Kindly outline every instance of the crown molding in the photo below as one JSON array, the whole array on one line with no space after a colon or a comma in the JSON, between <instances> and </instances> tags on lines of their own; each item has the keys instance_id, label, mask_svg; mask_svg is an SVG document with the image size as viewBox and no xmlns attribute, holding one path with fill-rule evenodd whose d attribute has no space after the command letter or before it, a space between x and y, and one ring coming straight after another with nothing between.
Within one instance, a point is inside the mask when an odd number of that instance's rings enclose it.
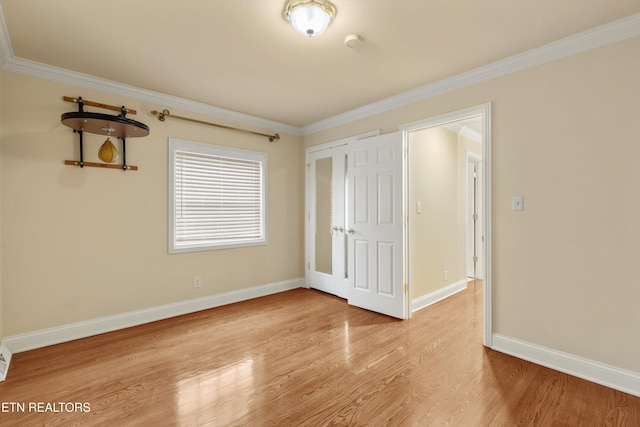
<instances>
[{"instance_id":1,"label":"crown molding","mask_svg":"<svg viewBox=\"0 0 640 427\"><path fill-rule=\"evenodd\" d=\"M248 126L302 136L301 128L294 126L234 111L195 101L105 79L17 57L14 55L3 12L0 6L0 68L7 71L79 87L136 99L167 108L176 108L182 110L228 120Z\"/></svg>"},{"instance_id":2,"label":"crown molding","mask_svg":"<svg viewBox=\"0 0 640 427\"><path fill-rule=\"evenodd\" d=\"M165 107L177 108L182 110L228 120L263 129L268 129L300 136L308 135L434 97L449 92L467 87L593 49L640 35L640 13L632 15L612 22L503 59L481 67L446 78L307 125L303 127L299 127L246 114L183 98L141 88L16 57L13 52L3 13L0 6L0 69L34 77L141 100Z\"/></svg>"},{"instance_id":3,"label":"crown molding","mask_svg":"<svg viewBox=\"0 0 640 427\"><path fill-rule=\"evenodd\" d=\"M29 60L13 57L3 68L4 70L56 82L136 99L152 103L156 105L168 108L177 108L182 110L228 120L249 126L297 135L301 135L301 128L282 123L249 115L203 103L109 80Z\"/></svg>"},{"instance_id":4,"label":"crown molding","mask_svg":"<svg viewBox=\"0 0 640 427\"><path fill-rule=\"evenodd\" d=\"M459 131L459 134L466 138L479 143L482 143L482 137L481 133L470 128L466 126L462 126L464 127Z\"/></svg>"},{"instance_id":5,"label":"crown molding","mask_svg":"<svg viewBox=\"0 0 640 427\"><path fill-rule=\"evenodd\" d=\"M481 143L482 141L482 136L480 132L474 130L469 127L458 122L449 123L444 125L444 127L455 133L473 141Z\"/></svg>"},{"instance_id":6,"label":"crown molding","mask_svg":"<svg viewBox=\"0 0 640 427\"><path fill-rule=\"evenodd\" d=\"M440 95L550 62L600 47L635 37L640 35L640 13L638 13L589 30L572 35L547 44L497 61L475 69L452 76L378 101L334 116L308 125L302 128L303 135L307 135L331 128Z\"/></svg>"}]
</instances>

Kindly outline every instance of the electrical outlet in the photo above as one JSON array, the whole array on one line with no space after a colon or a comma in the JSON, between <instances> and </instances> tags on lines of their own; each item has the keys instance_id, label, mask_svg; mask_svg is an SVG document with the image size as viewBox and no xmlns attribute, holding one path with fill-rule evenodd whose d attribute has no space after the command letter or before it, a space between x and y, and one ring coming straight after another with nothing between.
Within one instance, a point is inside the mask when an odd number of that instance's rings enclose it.
<instances>
[{"instance_id":1,"label":"electrical outlet","mask_svg":"<svg viewBox=\"0 0 640 427\"><path fill-rule=\"evenodd\" d=\"M515 211L523 211L523 196L513 196L512 199L512 210Z\"/></svg>"},{"instance_id":2,"label":"electrical outlet","mask_svg":"<svg viewBox=\"0 0 640 427\"><path fill-rule=\"evenodd\" d=\"M446 270L444 270L443 275L443 281L446 282L448 281L448 271Z\"/></svg>"},{"instance_id":3,"label":"electrical outlet","mask_svg":"<svg viewBox=\"0 0 640 427\"><path fill-rule=\"evenodd\" d=\"M199 288L201 287L201 283L202 281L200 276L194 276L193 281L193 288Z\"/></svg>"}]
</instances>

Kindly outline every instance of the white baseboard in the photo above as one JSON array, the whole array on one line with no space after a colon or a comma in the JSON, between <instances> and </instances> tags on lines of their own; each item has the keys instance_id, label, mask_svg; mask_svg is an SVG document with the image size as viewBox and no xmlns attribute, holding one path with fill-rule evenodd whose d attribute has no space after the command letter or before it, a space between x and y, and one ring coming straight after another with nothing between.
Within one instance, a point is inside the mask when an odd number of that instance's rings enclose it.
<instances>
[{"instance_id":1,"label":"white baseboard","mask_svg":"<svg viewBox=\"0 0 640 427\"><path fill-rule=\"evenodd\" d=\"M0 343L0 382L5 380L8 372L11 359L13 353L5 346Z\"/></svg>"},{"instance_id":2,"label":"white baseboard","mask_svg":"<svg viewBox=\"0 0 640 427\"><path fill-rule=\"evenodd\" d=\"M455 294L467 288L467 279L463 279L453 283L435 291L412 300L412 312L415 312L431 305Z\"/></svg>"},{"instance_id":3,"label":"white baseboard","mask_svg":"<svg viewBox=\"0 0 640 427\"><path fill-rule=\"evenodd\" d=\"M636 396L640 396L640 373L626 370L559 351L498 334L492 334L492 349L574 376Z\"/></svg>"},{"instance_id":4,"label":"white baseboard","mask_svg":"<svg viewBox=\"0 0 640 427\"><path fill-rule=\"evenodd\" d=\"M302 287L306 284L303 278L299 278L214 295L130 312L41 330L28 333L5 337L2 341L3 345L13 353L18 353L34 349L100 334L169 318L212 308Z\"/></svg>"}]
</instances>

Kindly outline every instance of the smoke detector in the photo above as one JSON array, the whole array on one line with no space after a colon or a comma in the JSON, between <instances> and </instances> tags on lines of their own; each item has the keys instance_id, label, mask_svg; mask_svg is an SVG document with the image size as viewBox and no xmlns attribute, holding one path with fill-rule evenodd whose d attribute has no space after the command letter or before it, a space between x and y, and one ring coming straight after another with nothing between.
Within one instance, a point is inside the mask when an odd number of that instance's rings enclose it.
<instances>
[{"instance_id":1,"label":"smoke detector","mask_svg":"<svg viewBox=\"0 0 640 427\"><path fill-rule=\"evenodd\" d=\"M350 48L355 48L361 44L364 39L363 37L357 34L351 34L346 36L344 42L345 46L349 47Z\"/></svg>"}]
</instances>

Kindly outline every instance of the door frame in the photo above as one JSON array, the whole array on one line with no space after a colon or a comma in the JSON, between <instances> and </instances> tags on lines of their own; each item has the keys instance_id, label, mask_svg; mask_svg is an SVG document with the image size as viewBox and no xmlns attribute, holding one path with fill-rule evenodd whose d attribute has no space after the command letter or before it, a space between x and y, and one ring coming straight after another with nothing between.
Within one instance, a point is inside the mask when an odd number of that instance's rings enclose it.
<instances>
[{"instance_id":1,"label":"door frame","mask_svg":"<svg viewBox=\"0 0 640 427\"><path fill-rule=\"evenodd\" d=\"M482 210L484 218L483 224L484 248L484 276L483 291L484 323L483 344L488 347L492 346L492 242L492 195L491 191L492 161L491 155L492 151L491 144L491 102L442 114L421 120L404 124L399 127L402 132L404 148L408 147L409 137L412 132L440 126L453 122L480 116L483 124L482 135L482 197L483 203ZM408 227L405 227L405 242L404 271L405 277L408 277L409 270L408 253ZM405 188L408 189L408 156L405 153L403 169ZM405 197L405 212L409 212L408 197ZM411 290L411 283L409 283L409 293Z\"/></svg>"},{"instance_id":2,"label":"door frame","mask_svg":"<svg viewBox=\"0 0 640 427\"><path fill-rule=\"evenodd\" d=\"M312 199L313 189L311 189L310 164L310 154L315 152L347 146L349 142L380 135L380 129L372 131L313 146L307 147L305 151L305 240L305 282L304 287L308 289L310 285L309 277L311 260L310 261L311 247L311 234L312 230L310 221L311 219Z\"/></svg>"}]
</instances>

